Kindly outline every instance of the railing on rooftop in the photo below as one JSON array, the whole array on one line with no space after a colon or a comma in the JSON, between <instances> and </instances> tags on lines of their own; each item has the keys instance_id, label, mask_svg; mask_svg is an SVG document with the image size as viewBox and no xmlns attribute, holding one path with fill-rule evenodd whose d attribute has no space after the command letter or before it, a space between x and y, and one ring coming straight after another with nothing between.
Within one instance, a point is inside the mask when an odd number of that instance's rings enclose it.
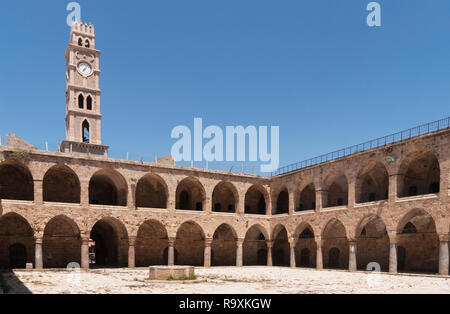
<instances>
[{"instance_id":1,"label":"railing on rooftop","mask_svg":"<svg viewBox=\"0 0 450 314\"><path fill-rule=\"evenodd\" d=\"M348 156L353 154L403 141L409 139L440 130L450 128L450 117L449 117L405 130L400 132L352 146L316 157L312 158L286 166L280 168L276 171L271 173L271 176L274 176L284 174L301 169L309 167L333 160Z\"/></svg>"}]
</instances>

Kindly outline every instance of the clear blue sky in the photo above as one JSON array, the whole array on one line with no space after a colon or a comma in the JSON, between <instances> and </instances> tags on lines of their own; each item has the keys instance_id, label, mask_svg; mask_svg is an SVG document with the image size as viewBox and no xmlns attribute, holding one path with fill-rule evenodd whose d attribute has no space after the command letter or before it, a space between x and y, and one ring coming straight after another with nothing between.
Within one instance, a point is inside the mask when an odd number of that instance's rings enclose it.
<instances>
[{"instance_id":1,"label":"clear blue sky","mask_svg":"<svg viewBox=\"0 0 450 314\"><path fill-rule=\"evenodd\" d=\"M202 117L205 125L280 125L280 164L284 165L429 121L449 116L450 90L450 0L421 1L405 0L378 1L382 7L382 28L369 28L366 23L368 0L194 0L104 1L80 0L82 20L94 23L97 37L96 45L101 51L101 77L103 125L103 142L111 147L110 156L124 158L127 151L134 160L143 155L145 160L168 154L174 141L170 136L172 128L178 125L192 126L194 117ZM2 3L0 14L0 134L15 133L43 149L47 140L54 151L65 135L65 52L70 30L66 23L66 6L70 1L59 0L47 1L15 0Z\"/></svg>"}]
</instances>

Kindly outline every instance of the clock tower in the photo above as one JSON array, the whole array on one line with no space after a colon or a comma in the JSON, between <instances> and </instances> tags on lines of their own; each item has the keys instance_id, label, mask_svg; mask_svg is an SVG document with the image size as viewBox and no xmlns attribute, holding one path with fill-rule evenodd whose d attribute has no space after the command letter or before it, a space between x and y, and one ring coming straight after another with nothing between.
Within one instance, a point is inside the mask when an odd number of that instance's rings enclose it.
<instances>
[{"instance_id":1,"label":"clock tower","mask_svg":"<svg viewBox=\"0 0 450 314\"><path fill-rule=\"evenodd\" d=\"M60 144L60 152L81 153L87 153L96 155L107 156L108 146L102 145L101 140L101 122L100 99L101 91L99 88L99 61L100 51L95 49L95 40L94 27L85 23L73 22L71 26L70 39L65 55L66 63L66 76L67 84L65 96L66 96L66 114L65 118L66 126L66 139Z\"/></svg>"}]
</instances>

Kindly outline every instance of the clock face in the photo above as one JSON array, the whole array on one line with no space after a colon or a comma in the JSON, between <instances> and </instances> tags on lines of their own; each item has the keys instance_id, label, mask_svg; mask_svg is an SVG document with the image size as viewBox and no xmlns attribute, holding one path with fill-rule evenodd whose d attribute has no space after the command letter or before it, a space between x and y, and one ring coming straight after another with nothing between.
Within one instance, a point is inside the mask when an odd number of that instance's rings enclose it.
<instances>
[{"instance_id":1,"label":"clock face","mask_svg":"<svg viewBox=\"0 0 450 314\"><path fill-rule=\"evenodd\" d=\"M84 76L88 76L92 73L92 69L90 65L89 64L85 62L82 62L78 64L78 69L79 73L83 75Z\"/></svg>"}]
</instances>

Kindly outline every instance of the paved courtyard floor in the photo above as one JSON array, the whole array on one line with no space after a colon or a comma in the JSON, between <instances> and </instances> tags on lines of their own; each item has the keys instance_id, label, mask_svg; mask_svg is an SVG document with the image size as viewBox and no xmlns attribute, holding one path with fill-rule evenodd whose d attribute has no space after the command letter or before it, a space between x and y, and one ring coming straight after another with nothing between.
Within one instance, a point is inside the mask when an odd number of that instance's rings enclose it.
<instances>
[{"instance_id":1,"label":"paved courtyard floor","mask_svg":"<svg viewBox=\"0 0 450 314\"><path fill-rule=\"evenodd\" d=\"M168 282L159 282L148 280L148 269L104 269L74 272L62 271L15 271L11 273L3 273L0 283L6 293L36 293L77 294L81 293L98 294L114 294L125 293L140 294L159 293L178 294L182 293L191 294L271 294L352 293L442 293L446 294L450 293L450 278L426 276L353 273L342 271L318 271L311 269L297 269L270 267L246 267L242 268L221 267L205 269L201 268L196 269L197 279L191 282L172 281Z\"/></svg>"}]
</instances>

